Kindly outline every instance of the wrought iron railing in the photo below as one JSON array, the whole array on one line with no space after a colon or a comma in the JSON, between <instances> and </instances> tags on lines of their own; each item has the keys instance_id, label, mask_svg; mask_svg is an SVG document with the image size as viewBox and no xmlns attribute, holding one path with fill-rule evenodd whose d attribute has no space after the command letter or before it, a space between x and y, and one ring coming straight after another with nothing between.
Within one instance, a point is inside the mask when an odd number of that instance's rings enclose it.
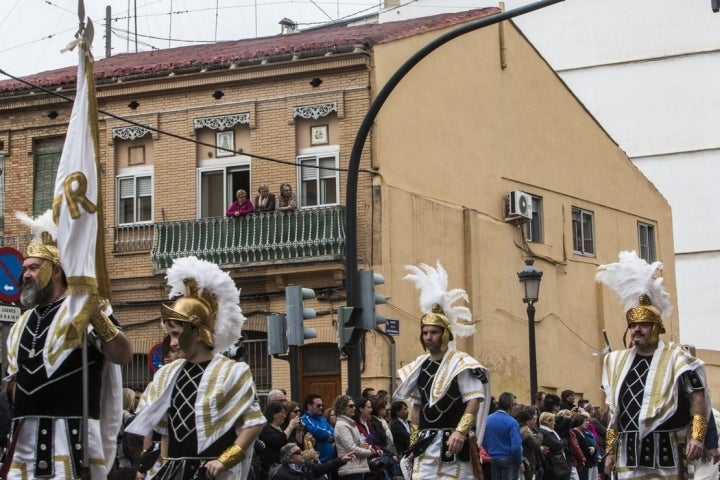
<instances>
[{"instance_id":1,"label":"wrought iron railing","mask_svg":"<svg viewBox=\"0 0 720 480\"><path fill-rule=\"evenodd\" d=\"M296 259L324 257L338 257L344 255L345 239L344 206L334 206L303 209L293 212L280 212L256 214L240 218L216 217L185 221L175 221L156 224L156 242L150 254L156 270L167 269L175 258L193 255L218 264L236 264L286 261Z\"/></svg>"},{"instance_id":2,"label":"wrought iron railing","mask_svg":"<svg viewBox=\"0 0 720 480\"><path fill-rule=\"evenodd\" d=\"M155 224L132 224L128 225L120 225L115 227L114 252L135 252L150 251L153 245L155 230Z\"/></svg>"}]
</instances>

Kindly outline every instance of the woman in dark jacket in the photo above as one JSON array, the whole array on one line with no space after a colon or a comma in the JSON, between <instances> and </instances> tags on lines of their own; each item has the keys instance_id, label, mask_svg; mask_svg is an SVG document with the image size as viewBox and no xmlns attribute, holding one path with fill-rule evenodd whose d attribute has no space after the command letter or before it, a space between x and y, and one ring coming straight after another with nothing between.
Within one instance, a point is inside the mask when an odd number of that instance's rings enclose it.
<instances>
[{"instance_id":1,"label":"woman in dark jacket","mask_svg":"<svg viewBox=\"0 0 720 480\"><path fill-rule=\"evenodd\" d=\"M516 414L516 419L520 425L523 455L523 461L525 465L524 476L525 480L532 480L535 476L538 462L541 456L541 448L543 435L537 431L536 426L537 419L535 407L527 407ZM542 478L541 472L536 472L540 474L536 478Z\"/></svg>"},{"instance_id":2,"label":"woman in dark jacket","mask_svg":"<svg viewBox=\"0 0 720 480\"><path fill-rule=\"evenodd\" d=\"M580 447L572 425L571 413L567 410L561 410L556 417L556 423L555 428L563 442L565 450L565 454L568 459L573 470L578 477L572 476L579 479L579 473L585 468L586 459L583 452Z\"/></svg>"},{"instance_id":3,"label":"woman in dark jacket","mask_svg":"<svg viewBox=\"0 0 720 480\"><path fill-rule=\"evenodd\" d=\"M262 470L259 475L255 471L257 480L267 478L267 474L270 468L274 465L280 463L281 458L280 449L289 442L289 437L293 429L290 424L283 431L282 426L286 416L285 411L285 406L279 402L270 402L266 408L264 414L268 422L267 422L259 436L259 440L263 442L264 448L260 453L260 459Z\"/></svg>"},{"instance_id":4,"label":"woman in dark jacket","mask_svg":"<svg viewBox=\"0 0 720 480\"><path fill-rule=\"evenodd\" d=\"M543 480L570 480L570 465L565 457L563 444L558 434L554 429L555 423L555 414L548 412L543 412L540 416L540 426L539 431L543 436L542 447L544 461L543 462ZM553 462L559 459L564 460L566 468L553 468ZM559 474L561 470L566 473Z\"/></svg>"}]
</instances>

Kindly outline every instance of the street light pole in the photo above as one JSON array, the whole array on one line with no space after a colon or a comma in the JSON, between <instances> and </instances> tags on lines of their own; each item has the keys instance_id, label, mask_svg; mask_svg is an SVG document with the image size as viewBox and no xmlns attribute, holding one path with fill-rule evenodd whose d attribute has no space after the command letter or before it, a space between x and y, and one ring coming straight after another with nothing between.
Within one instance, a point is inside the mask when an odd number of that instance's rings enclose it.
<instances>
[{"instance_id":1,"label":"street light pole","mask_svg":"<svg viewBox=\"0 0 720 480\"><path fill-rule=\"evenodd\" d=\"M538 389L537 380L536 348L535 331L535 309L534 304L538 301L540 284L543 272L534 267L534 259L526 259L524 268L517 274L523 289L523 302L527 304L529 348L530 388L530 401L532 404L534 396Z\"/></svg>"},{"instance_id":2,"label":"street light pole","mask_svg":"<svg viewBox=\"0 0 720 480\"><path fill-rule=\"evenodd\" d=\"M538 388L537 381L536 347L535 334L535 325L534 321L535 317L535 311L534 302L528 302L527 310L529 337L529 356L530 378L530 398L533 399Z\"/></svg>"}]
</instances>

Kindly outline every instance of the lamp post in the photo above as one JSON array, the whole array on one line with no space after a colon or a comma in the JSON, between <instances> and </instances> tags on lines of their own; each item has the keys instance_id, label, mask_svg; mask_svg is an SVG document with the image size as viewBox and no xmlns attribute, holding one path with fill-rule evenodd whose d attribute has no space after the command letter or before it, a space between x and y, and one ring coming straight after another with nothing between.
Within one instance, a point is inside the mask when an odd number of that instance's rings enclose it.
<instances>
[{"instance_id":1,"label":"lamp post","mask_svg":"<svg viewBox=\"0 0 720 480\"><path fill-rule=\"evenodd\" d=\"M530 374L530 395L531 401L538 388L537 383L536 349L535 334L535 322L534 324L535 310L534 303L538 301L540 284L543 273L533 265L534 259L526 259L524 268L517 274L523 289L523 303L527 303L527 311L529 335L529 352Z\"/></svg>"}]
</instances>

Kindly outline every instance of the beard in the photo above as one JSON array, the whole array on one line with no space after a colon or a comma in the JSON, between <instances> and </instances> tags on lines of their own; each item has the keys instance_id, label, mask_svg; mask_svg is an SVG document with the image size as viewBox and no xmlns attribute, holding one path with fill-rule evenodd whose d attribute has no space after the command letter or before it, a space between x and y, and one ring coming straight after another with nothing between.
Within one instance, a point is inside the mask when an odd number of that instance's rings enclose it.
<instances>
[{"instance_id":1,"label":"beard","mask_svg":"<svg viewBox=\"0 0 720 480\"><path fill-rule=\"evenodd\" d=\"M44 305L50 302L52 293L52 284L50 283L43 288L39 288L37 284L34 280L28 280L23 282L20 299L21 303L28 308L33 308L39 305Z\"/></svg>"}]
</instances>

